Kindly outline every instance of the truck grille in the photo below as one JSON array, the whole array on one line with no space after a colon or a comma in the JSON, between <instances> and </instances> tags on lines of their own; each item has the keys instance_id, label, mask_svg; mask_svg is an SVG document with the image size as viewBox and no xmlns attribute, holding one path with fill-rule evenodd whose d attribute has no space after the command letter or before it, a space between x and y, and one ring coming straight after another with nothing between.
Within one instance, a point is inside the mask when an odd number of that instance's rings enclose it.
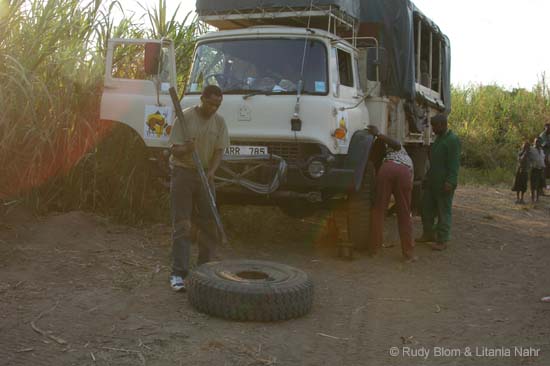
<instances>
[{"instance_id":1,"label":"truck grille","mask_svg":"<svg viewBox=\"0 0 550 366\"><path fill-rule=\"evenodd\" d=\"M270 153L281 157L287 161L287 163L295 163L299 160L307 160L307 157L314 154L319 154L321 150L318 144L312 143L288 142L276 142L254 141L235 141L231 140L231 145L265 146L267 146Z\"/></svg>"}]
</instances>

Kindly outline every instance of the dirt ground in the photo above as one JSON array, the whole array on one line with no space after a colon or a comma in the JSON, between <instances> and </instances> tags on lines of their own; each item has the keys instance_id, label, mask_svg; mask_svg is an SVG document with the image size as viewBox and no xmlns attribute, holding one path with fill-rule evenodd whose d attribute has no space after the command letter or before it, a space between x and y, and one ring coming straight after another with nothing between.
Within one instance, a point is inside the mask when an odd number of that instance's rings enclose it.
<instances>
[{"instance_id":1,"label":"dirt ground","mask_svg":"<svg viewBox=\"0 0 550 366\"><path fill-rule=\"evenodd\" d=\"M386 246L380 256L372 259L358 253L352 262L338 258L336 247L322 240L324 220L322 215L302 220L287 218L274 209L258 208L223 208L223 216L234 248L221 251L225 257L273 260L301 268L311 275L315 286L315 301L311 313L300 319L275 323L253 323L226 321L199 313L190 306L185 294L172 292L168 285L170 241L170 227L161 223L151 227L135 228L112 224L106 219L82 212L72 212L35 218L22 209L4 209L7 214L0 218L0 365L371 365L550 365L550 303L541 303L540 298L550 293L550 197L544 197L536 207L515 205L512 193L505 189L460 187L455 198L453 239L447 252L433 252L426 246L418 246L419 262L402 264L394 217L386 219ZM415 232L419 235L420 221L415 217Z\"/></svg>"}]
</instances>

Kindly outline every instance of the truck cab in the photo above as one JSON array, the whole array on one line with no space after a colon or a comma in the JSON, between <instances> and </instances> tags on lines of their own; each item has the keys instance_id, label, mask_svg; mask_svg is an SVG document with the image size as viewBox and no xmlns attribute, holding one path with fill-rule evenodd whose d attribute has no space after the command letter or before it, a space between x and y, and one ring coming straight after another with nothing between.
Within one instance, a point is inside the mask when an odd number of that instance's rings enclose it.
<instances>
[{"instance_id":1,"label":"truck cab","mask_svg":"<svg viewBox=\"0 0 550 366\"><path fill-rule=\"evenodd\" d=\"M276 26L262 26L242 29L217 32L203 36L198 40L192 70L183 101L184 107L197 104L203 86L213 84L219 86L225 95L219 112L225 119L229 129L232 147L226 152L228 162L232 157L266 154L283 158L287 166L287 173L276 191L266 193L277 200L302 198L312 203L322 202L329 195L344 192L352 186L354 169L347 163L350 143L354 133L365 129L370 121L365 103L359 103L363 97L358 70L358 52L348 43L323 30L308 30L304 28ZM265 184L269 182L269 173L261 170L255 179L267 174Z\"/></svg>"},{"instance_id":2,"label":"truck cab","mask_svg":"<svg viewBox=\"0 0 550 366\"><path fill-rule=\"evenodd\" d=\"M306 215L319 208L338 208L346 224L348 237L357 248L367 244L376 162L372 152L375 140L365 127L372 125L402 142L415 162L415 180L421 180L426 167L427 149L432 139L429 117L451 107L445 90L448 71L445 37L432 26L423 28L428 22L418 10L401 20L402 34L387 34L389 28L380 20L391 10L382 0L374 1L380 6L371 10L378 22L362 22L360 13L354 14L347 1L329 1L323 6L308 7L309 3L257 11L258 7L251 7L247 10L230 8L230 3L198 0L197 9L201 20L220 29L198 37L191 71L181 102L183 108L199 104L202 89L208 85L218 85L225 95L218 113L226 120L231 142L215 180L220 201L235 203L275 204L294 217ZM167 89L176 85L174 44L168 40L119 40L109 41L104 92L101 105L101 119L123 122L132 127L158 156L168 148L168 137L174 116ZM140 57L129 62L135 72L137 62L142 59L145 72L137 75L123 71L130 67L123 61L124 49L138 47ZM251 6L245 1L240 6ZM414 19L409 25L405 19Z\"/></svg>"}]
</instances>

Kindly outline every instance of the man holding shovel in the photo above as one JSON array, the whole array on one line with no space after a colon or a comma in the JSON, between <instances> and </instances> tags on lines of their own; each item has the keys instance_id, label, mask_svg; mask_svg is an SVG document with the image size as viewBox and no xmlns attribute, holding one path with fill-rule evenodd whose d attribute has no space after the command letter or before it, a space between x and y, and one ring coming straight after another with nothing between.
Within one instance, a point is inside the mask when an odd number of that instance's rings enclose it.
<instances>
[{"instance_id":1,"label":"man holding shovel","mask_svg":"<svg viewBox=\"0 0 550 366\"><path fill-rule=\"evenodd\" d=\"M192 222L198 226L199 234L199 251L198 264L205 263L217 258L216 249L218 242L217 228L210 207L208 192L203 187L199 173L193 159L193 153L195 149L207 177L211 191L214 192L214 176L221 162L224 149L229 146L229 139L227 127L224 119L216 113L222 102L223 97L221 89L213 85L209 85L204 88L200 99L201 103L197 106L191 107L182 112L183 120L179 118L175 120L169 139L171 147L170 163L172 170L170 189L171 195L171 213L173 233L172 262L172 273L170 277L171 288L176 291L186 290L184 280L190 270L190 252L192 240Z\"/></svg>"}]
</instances>

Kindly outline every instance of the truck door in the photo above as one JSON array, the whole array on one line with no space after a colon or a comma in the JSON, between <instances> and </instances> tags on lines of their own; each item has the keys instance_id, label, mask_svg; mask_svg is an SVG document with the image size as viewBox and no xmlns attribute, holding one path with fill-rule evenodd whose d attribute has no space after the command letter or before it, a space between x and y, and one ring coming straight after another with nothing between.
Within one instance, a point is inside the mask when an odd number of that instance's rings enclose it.
<instances>
[{"instance_id":1,"label":"truck door","mask_svg":"<svg viewBox=\"0 0 550 366\"><path fill-rule=\"evenodd\" d=\"M143 139L146 145L152 147L166 147L174 116L172 104L168 90L171 86L176 87L176 75L174 47L172 41L164 40L111 39L108 44L103 92L101 100L100 115L100 120L108 120L126 124L135 130Z\"/></svg>"},{"instance_id":2,"label":"truck door","mask_svg":"<svg viewBox=\"0 0 550 366\"><path fill-rule=\"evenodd\" d=\"M364 103L360 103L363 96L359 81L357 62L357 56L349 50L337 47L333 47L332 52L336 67L334 68L333 72L335 83L333 83L333 95L337 111L337 127L347 129L347 134L346 138L338 141L342 153L346 153L349 145L349 142L355 131L365 128L368 123L368 115Z\"/></svg>"}]
</instances>

